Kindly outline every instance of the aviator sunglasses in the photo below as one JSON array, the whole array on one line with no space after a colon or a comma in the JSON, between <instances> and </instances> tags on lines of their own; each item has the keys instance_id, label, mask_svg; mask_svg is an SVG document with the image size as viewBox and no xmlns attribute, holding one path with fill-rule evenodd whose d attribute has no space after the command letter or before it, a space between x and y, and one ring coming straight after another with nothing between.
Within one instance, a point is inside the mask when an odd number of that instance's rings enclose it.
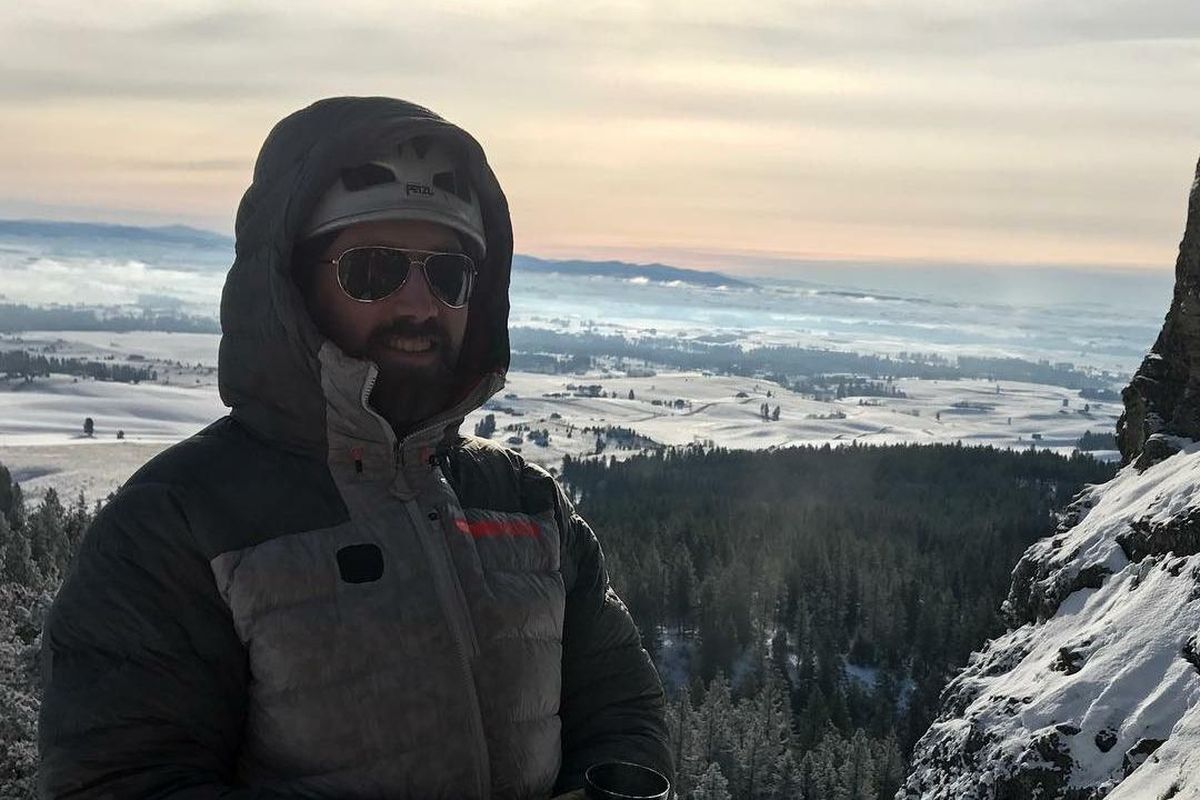
<instances>
[{"instance_id":1,"label":"aviator sunglasses","mask_svg":"<svg viewBox=\"0 0 1200 800\"><path fill-rule=\"evenodd\" d=\"M455 309L465 306L470 296L476 273L474 260L467 254L409 249L378 245L350 247L334 259L322 259L318 263L332 263L336 269L339 286L346 295L355 301L367 303L382 300L392 295L404 286L414 268L422 269L431 292L442 304Z\"/></svg>"}]
</instances>

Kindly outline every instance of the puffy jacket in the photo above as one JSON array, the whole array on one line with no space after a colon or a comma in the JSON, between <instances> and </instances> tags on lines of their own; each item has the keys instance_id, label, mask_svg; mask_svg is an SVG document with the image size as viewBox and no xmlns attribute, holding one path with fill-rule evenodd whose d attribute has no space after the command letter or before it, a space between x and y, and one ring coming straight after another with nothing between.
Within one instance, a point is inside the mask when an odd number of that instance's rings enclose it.
<instances>
[{"instance_id":1,"label":"puffy jacket","mask_svg":"<svg viewBox=\"0 0 1200 800\"><path fill-rule=\"evenodd\" d=\"M98 515L55 602L44 634L39 786L44 797L197 798L542 798L580 786L587 765L609 759L636 761L671 774L662 688L629 614L610 587L599 542L551 476L507 449L457 432L464 417L502 387L509 360L507 326L512 237L507 202L475 139L426 109L386 98L340 98L317 103L279 122L264 145L236 222L236 256L222 295L219 385L231 414L145 464ZM345 355L317 332L289 275L290 247L318 196L342 167L360 163L383 142L436 134L457 143L481 197L489 248L471 304L459 373L462 383L454 405L401 439L368 403L377 367Z\"/></svg>"}]
</instances>

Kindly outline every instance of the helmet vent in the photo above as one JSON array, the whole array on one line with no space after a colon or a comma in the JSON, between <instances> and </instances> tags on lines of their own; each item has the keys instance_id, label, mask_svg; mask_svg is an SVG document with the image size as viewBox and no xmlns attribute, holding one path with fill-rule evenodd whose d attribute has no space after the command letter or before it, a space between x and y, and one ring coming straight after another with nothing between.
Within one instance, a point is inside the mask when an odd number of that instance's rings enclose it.
<instances>
[{"instance_id":1,"label":"helmet vent","mask_svg":"<svg viewBox=\"0 0 1200 800\"><path fill-rule=\"evenodd\" d=\"M432 176L431 180L433 185L441 190L455 195L466 203L470 203L471 199L469 183L455 171L443 171Z\"/></svg>"},{"instance_id":2,"label":"helmet vent","mask_svg":"<svg viewBox=\"0 0 1200 800\"><path fill-rule=\"evenodd\" d=\"M395 182L397 177L389 167L376 163L369 162L355 167L343 169L341 173L341 180L347 191L359 191L376 185Z\"/></svg>"},{"instance_id":3,"label":"helmet vent","mask_svg":"<svg viewBox=\"0 0 1200 800\"><path fill-rule=\"evenodd\" d=\"M432 142L431 137L425 136L417 136L407 140L412 147L414 152L418 159L424 159L425 156ZM401 149L404 147L402 142Z\"/></svg>"}]
</instances>

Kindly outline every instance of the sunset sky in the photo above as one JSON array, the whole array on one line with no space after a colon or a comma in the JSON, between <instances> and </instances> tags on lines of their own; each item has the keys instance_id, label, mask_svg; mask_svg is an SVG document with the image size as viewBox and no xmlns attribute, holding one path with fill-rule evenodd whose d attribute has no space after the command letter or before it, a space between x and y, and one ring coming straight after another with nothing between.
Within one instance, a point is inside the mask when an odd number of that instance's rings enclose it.
<instances>
[{"instance_id":1,"label":"sunset sky","mask_svg":"<svg viewBox=\"0 0 1200 800\"><path fill-rule=\"evenodd\" d=\"M468 129L482 142L511 203L518 251L547 257L622 258L757 274L790 274L805 260L847 260L881 264L965 263L1169 269L1173 264L1200 145L1200 5L1196 0L918 0L607 2L195 2L39 2L0 5L0 216L159 224L184 223L228 233L258 148L274 121L320 96L382 93L421 102Z\"/></svg>"}]
</instances>

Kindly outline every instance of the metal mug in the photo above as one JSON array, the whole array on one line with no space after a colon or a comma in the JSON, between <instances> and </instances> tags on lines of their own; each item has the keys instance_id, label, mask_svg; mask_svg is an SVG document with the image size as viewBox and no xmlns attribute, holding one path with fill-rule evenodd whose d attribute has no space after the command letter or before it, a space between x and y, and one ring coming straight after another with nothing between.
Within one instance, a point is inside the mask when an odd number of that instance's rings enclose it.
<instances>
[{"instance_id":1,"label":"metal mug","mask_svg":"<svg viewBox=\"0 0 1200 800\"><path fill-rule=\"evenodd\" d=\"M667 800L670 794L670 783L666 777L654 769L630 762L615 761L594 764L585 771L585 795L588 800Z\"/></svg>"}]
</instances>

